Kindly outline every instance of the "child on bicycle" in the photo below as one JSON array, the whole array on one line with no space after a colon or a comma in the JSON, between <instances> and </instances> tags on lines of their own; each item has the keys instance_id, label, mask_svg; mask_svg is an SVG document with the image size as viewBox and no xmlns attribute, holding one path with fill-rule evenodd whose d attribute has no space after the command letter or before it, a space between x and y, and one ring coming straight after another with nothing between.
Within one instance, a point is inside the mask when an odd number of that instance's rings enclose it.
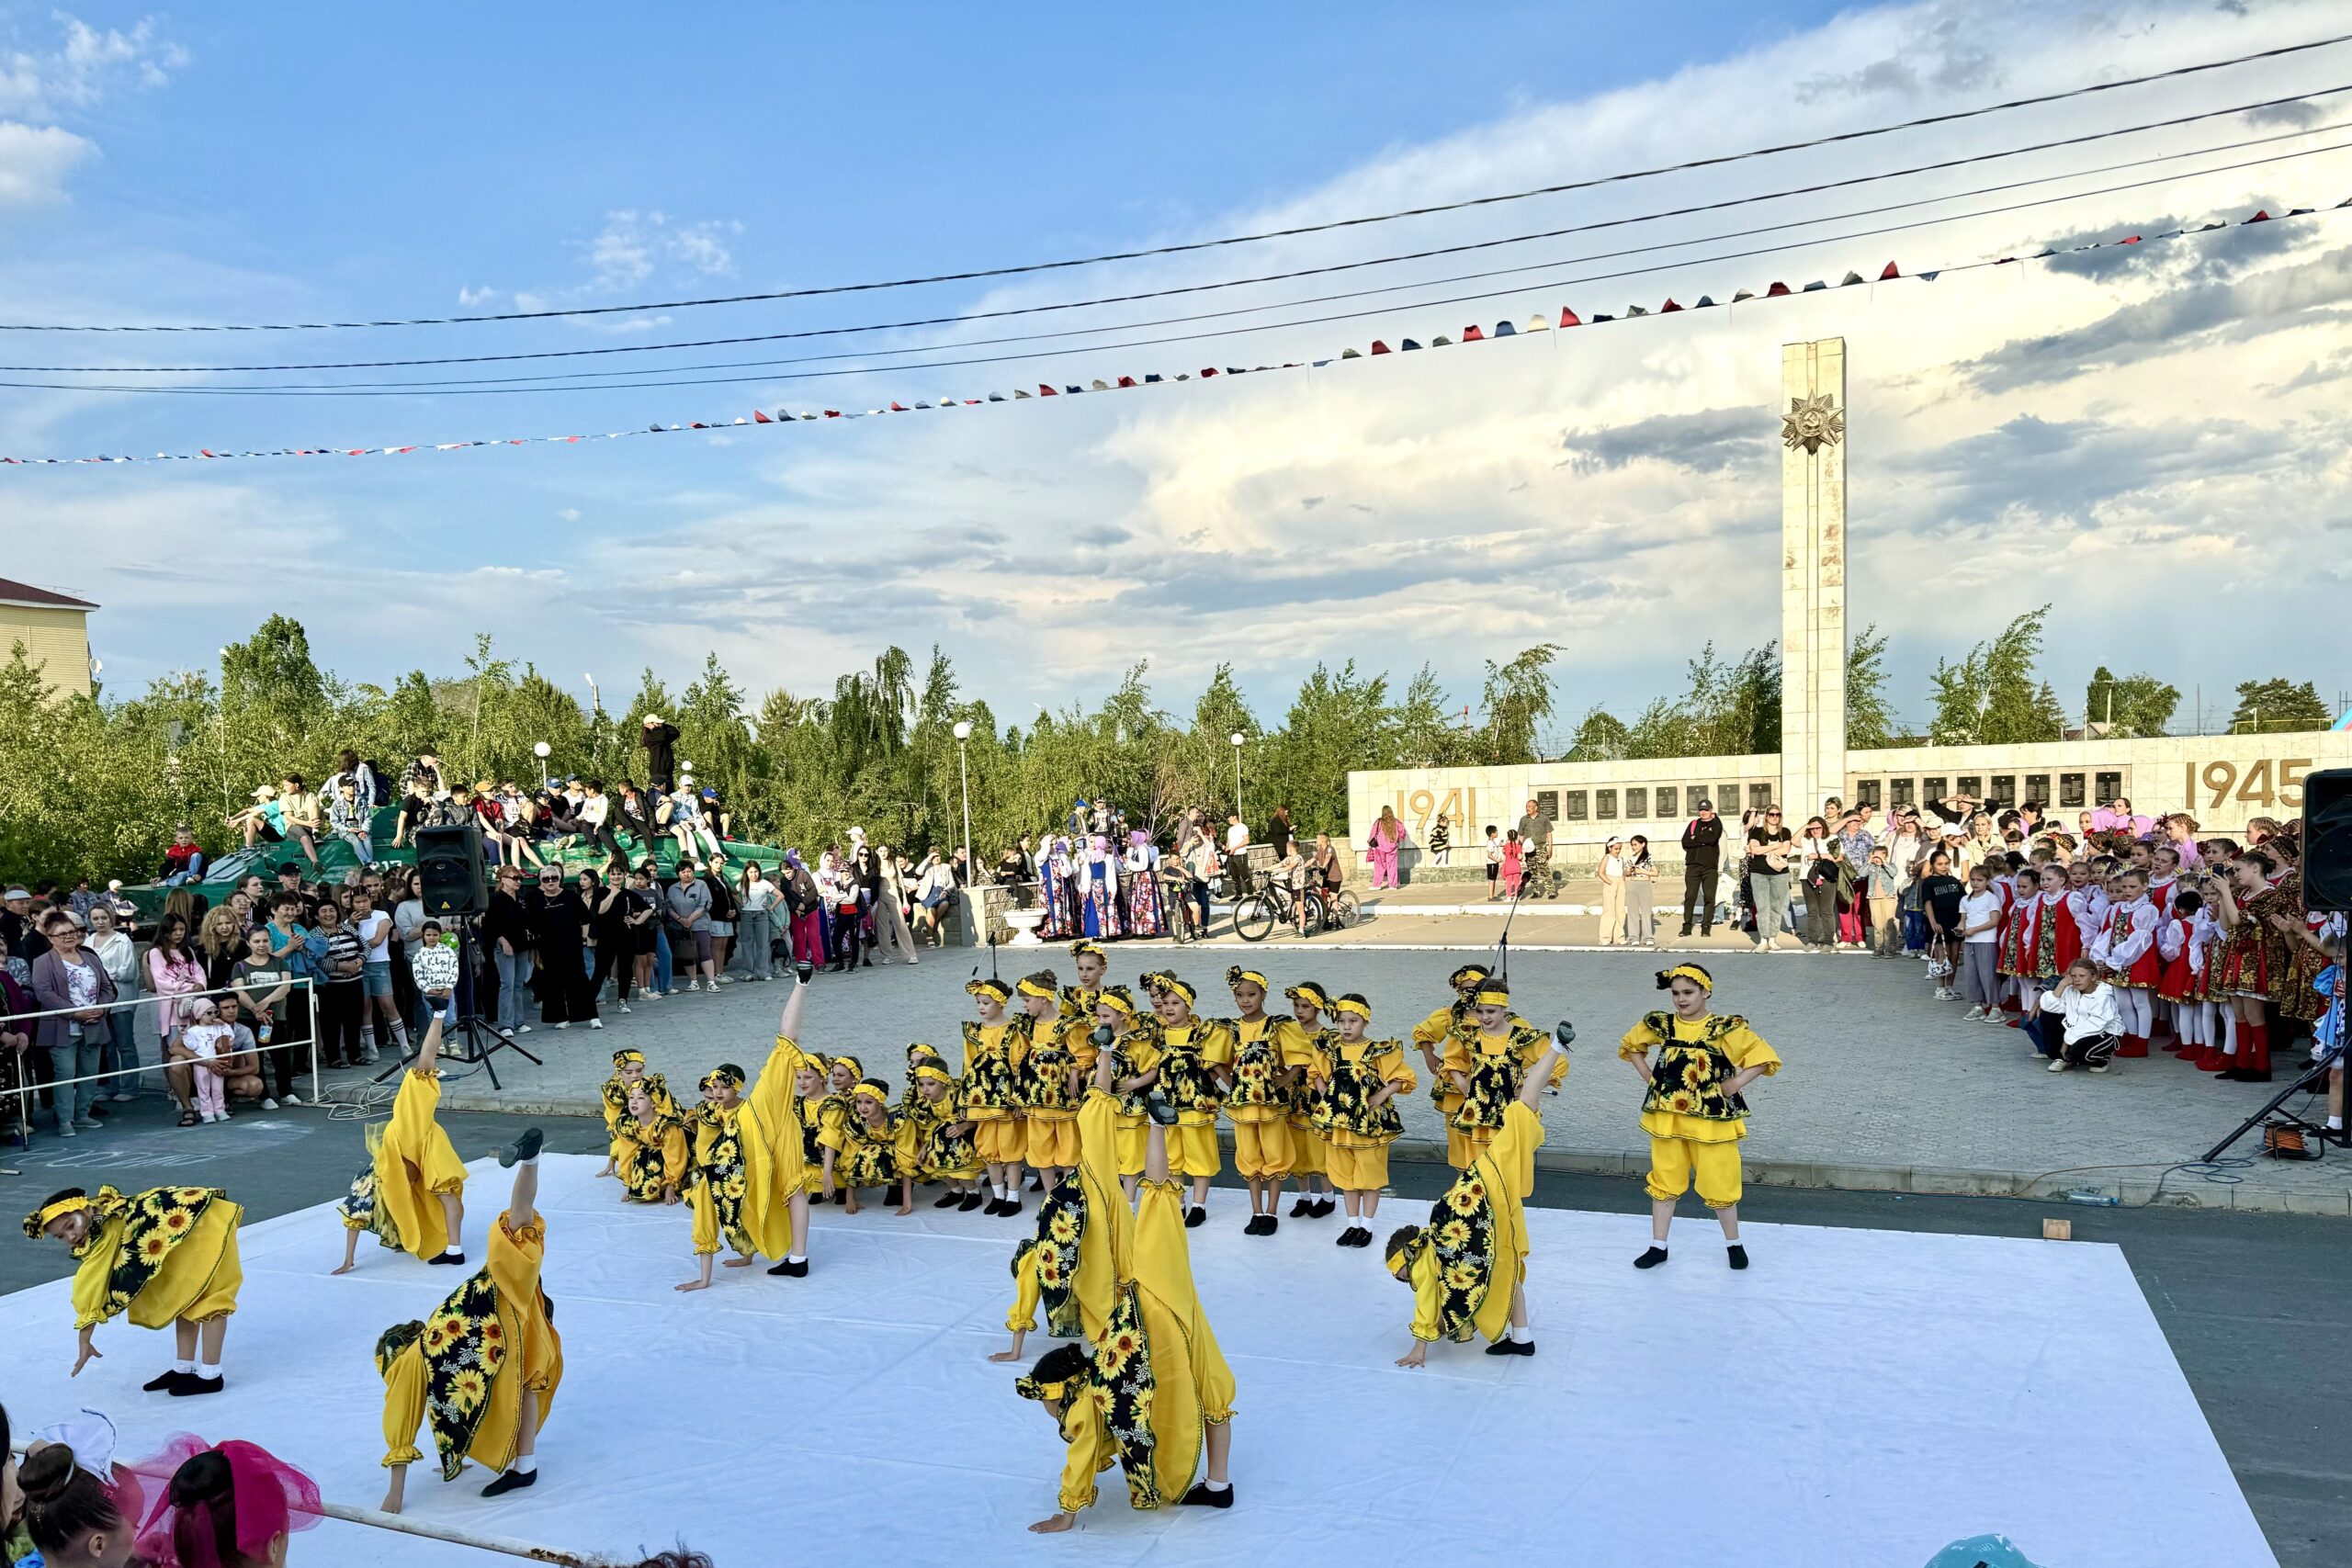
<instances>
[{"instance_id":1,"label":"child on bicycle","mask_svg":"<svg viewBox=\"0 0 2352 1568\"><path fill-rule=\"evenodd\" d=\"M1277 864L1274 875L1278 883L1288 891L1298 935L1303 939L1308 935L1308 890L1311 868L1308 861L1301 852L1298 839L1293 838L1283 857Z\"/></svg>"}]
</instances>

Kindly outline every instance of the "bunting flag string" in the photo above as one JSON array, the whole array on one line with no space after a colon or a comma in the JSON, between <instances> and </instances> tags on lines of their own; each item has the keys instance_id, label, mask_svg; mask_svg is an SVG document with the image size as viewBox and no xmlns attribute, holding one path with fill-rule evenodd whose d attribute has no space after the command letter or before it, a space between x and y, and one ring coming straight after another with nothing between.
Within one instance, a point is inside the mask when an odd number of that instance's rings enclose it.
<instances>
[{"instance_id":1,"label":"bunting flag string","mask_svg":"<svg viewBox=\"0 0 2352 1568\"><path fill-rule=\"evenodd\" d=\"M1581 312L1572 305L1534 314L1522 322L1505 320L1421 338L1391 333L1323 358L1250 366L1206 367L1180 372L1127 373L968 396L947 396L862 408L752 409L747 415L654 423L627 430L536 436L265 449L202 448L142 456L21 457L0 455L0 466L20 467L318 457L377 457L540 445L579 445L639 437L860 419L1159 387L1275 371L1317 370L1378 356L1518 337L1538 333L1629 321L1718 308L1732 308L1857 287L1905 282L1930 283L1951 274L2023 264L2106 249L2204 239L2217 232L2264 223L2315 218L2352 210L2352 197L2325 209L2297 208L2275 215L2268 211L2151 234L2134 233L2059 249L2052 248L1908 272L1891 260L1872 276L1849 269L1837 283L1817 279L1795 286L1775 279L1760 289L1741 288L1724 302L1703 293L1687 306L1670 295L1657 306L1629 305L1621 312Z\"/></svg>"}]
</instances>

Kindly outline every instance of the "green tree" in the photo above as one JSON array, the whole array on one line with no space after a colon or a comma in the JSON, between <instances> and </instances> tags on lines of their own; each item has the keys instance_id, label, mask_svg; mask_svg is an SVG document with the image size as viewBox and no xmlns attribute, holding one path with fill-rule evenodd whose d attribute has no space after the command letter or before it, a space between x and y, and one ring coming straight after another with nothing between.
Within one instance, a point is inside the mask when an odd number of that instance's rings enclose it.
<instances>
[{"instance_id":1,"label":"green tree","mask_svg":"<svg viewBox=\"0 0 2352 1568\"><path fill-rule=\"evenodd\" d=\"M1351 660L1334 672L1319 662L1302 685L1287 714L1283 730L1270 740L1269 794L1253 805L1255 818L1263 821L1276 806L1289 806L1295 829L1303 832L1330 831L1344 838L1347 828L1349 771L1390 766L1394 731L1385 676L1361 676Z\"/></svg>"},{"instance_id":2,"label":"green tree","mask_svg":"<svg viewBox=\"0 0 2352 1568\"><path fill-rule=\"evenodd\" d=\"M1412 679L1394 714L1393 750L1396 767L1427 768L1456 765L1468 759L1470 751L1458 714L1451 710L1448 698L1433 670L1426 662Z\"/></svg>"},{"instance_id":3,"label":"green tree","mask_svg":"<svg viewBox=\"0 0 2352 1568\"><path fill-rule=\"evenodd\" d=\"M1553 715L1554 698L1550 669L1561 650L1555 644L1544 643L1521 652L1504 666L1487 661L1483 696L1487 717L1485 741L1486 761L1504 765L1536 761L1540 726Z\"/></svg>"},{"instance_id":4,"label":"green tree","mask_svg":"<svg viewBox=\"0 0 2352 1568\"><path fill-rule=\"evenodd\" d=\"M2119 739L2165 735L2181 698L2178 689L2143 672L2118 679L2103 665L2097 668L2086 688L2085 713L2088 724L2104 727L2106 735Z\"/></svg>"},{"instance_id":5,"label":"green tree","mask_svg":"<svg viewBox=\"0 0 2352 1568\"><path fill-rule=\"evenodd\" d=\"M1626 725L1601 707L1596 706L1588 711L1579 724L1564 760L1571 761L1604 761L1619 760L1626 756L1631 736Z\"/></svg>"},{"instance_id":6,"label":"green tree","mask_svg":"<svg viewBox=\"0 0 2352 1568\"><path fill-rule=\"evenodd\" d=\"M2064 716L2051 685L2038 675L2043 625L2051 606L2046 605L2015 618L1995 639L1976 645L1958 665L1939 660L1931 680L1935 714L1928 735L1932 745L2018 744L2058 739L2064 734Z\"/></svg>"},{"instance_id":7,"label":"green tree","mask_svg":"<svg viewBox=\"0 0 2352 1568\"><path fill-rule=\"evenodd\" d=\"M2238 702L2231 722L2231 733L2266 733L2326 729L2332 721L2329 710L2317 693L2313 682L2291 682L2282 677L2241 683L2236 688Z\"/></svg>"},{"instance_id":8,"label":"green tree","mask_svg":"<svg viewBox=\"0 0 2352 1568\"><path fill-rule=\"evenodd\" d=\"M1895 744L1894 711L1887 696L1889 675L1884 660L1889 640L1871 622L1851 638L1847 651L1845 682L1847 745L1855 750L1881 749Z\"/></svg>"}]
</instances>

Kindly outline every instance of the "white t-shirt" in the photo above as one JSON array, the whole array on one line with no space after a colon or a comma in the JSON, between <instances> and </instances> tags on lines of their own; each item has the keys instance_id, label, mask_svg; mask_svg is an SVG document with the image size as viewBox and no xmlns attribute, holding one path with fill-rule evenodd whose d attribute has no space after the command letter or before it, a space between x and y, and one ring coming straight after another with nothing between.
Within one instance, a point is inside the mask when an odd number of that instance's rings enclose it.
<instances>
[{"instance_id":1,"label":"white t-shirt","mask_svg":"<svg viewBox=\"0 0 2352 1568\"><path fill-rule=\"evenodd\" d=\"M1246 847L1250 842L1250 833L1245 824L1235 823L1228 826L1226 834L1226 843L1228 855Z\"/></svg>"},{"instance_id":2,"label":"white t-shirt","mask_svg":"<svg viewBox=\"0 0 2352 1568\"><path fill-rule=\"evenodd\" d=\"M1980 922L1989 920L1994 922L1983 930L1974 931L1964 939L1968 944L1993 943L1998 940L2002 901L1998 894L1988 889L1982 893L1971 893L1963 897L1961 904L1961 926L1964 931Z\"/></svg>"},{"instance_id":3,"label":"white t-shirt","mask_svg":"<svg viewBox=\"0 0 2352 1568\"><path fill-rule=\"evenodd\" d=\"M379 910L371 910L369 916L352 921L352 930L367 946L365 962L368 964L389 964L390 934L393 927L391 917Z\"/></svg>"}]
</instances>

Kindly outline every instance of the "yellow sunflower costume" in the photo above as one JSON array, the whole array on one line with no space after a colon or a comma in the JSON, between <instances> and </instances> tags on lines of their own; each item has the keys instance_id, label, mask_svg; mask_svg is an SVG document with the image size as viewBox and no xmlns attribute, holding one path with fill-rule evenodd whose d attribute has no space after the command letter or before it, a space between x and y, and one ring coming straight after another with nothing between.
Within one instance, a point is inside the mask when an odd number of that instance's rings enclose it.
<instances>
[{"instance_id":1,"label":"yellow sunflower costume","mask_svg":"<svg viewBox=\"0 0 2352 1568\"><path fill-rule=\"evenodd\" d=\"M915 1082L934 1081L944 1087L944 1096L936 1101L916 1096L903 1111L911 1138L915 1175L923 1182L967 1181L978 1178L983 1172L957 1081L935 1060L926 1060L913 1068Z\"/></svg>"},{"instance_id":2,"label":"yellow sunflower costume","mask_svg":"<svg viewBox=\"0 0 2352 1568\"><path fill-rule=\"evenodd\" d=\"M1313 1040L1295 1021L1268 1015L1253 1020L1216 1020L1213 1026L1230 1037L1233 1082L1224 1108L1234 1130L1236 1171L1247 1180L1287 1176L1295 1168L1295 1145L1291 1125L1293 1092L1286 1074L1314 1065ZM1227 986L1253 983L1269 994L1272 987L1261 973L1235 966L1227 971Z\"/></svg>"},{"instance_id":3,"label":"yellow sunflower costume","mask_svg":"<svg viewBox=\"0 0 2352 1568\"><path fill-rule=\"evenodd\" d=\"M1043 1303L1048 1334L1059 1339L1075 1339L1080 1334L1079 1310L1074 1292L1087 1216L1086 1192L1082 1182L1066 1179L1043 1194L1037 1210L1034 1236L1018 1244L1012 1264L1016 1296L1006 1320L1008 1330L1021 1335L1036 1329L1036 1311Z\"/></svg>"},{"instance_id":4,"label":"yellow sunflower costume","mask_svg":"<svg viewBox=\"0 0 2352 1568\"><path fill-rule=\"evenodd\" d=\"M561 1345L540 1280L545 1250L544 1219L513 1230L503 1213L490 1234L485 1266L457 1287L425 1320L396 1325L379 1339L375 1362L386 1386L383 1412L384 1467L405 1466L423 1458L414 1441L420 1426L429 1426L445 1481L456 1478L469 1459L493 1471L505 1471L515 1460L525 1395L540 1394L542 1426L563 1372Z\"/></svg>"},{"instance_id":5,"label":"yellow sunflower costume","mask_svg":"<svg viewBox=\"0 0 2352 1568\"><path fill-rule=\"evenodd\" d=\"M1506 1337L1513 1292L1525 1279L1528 1245L1522 1205L1532 1186L1535 1150L1545 1141L1543 1122L1523 1102L1514 1100L1505 1111L1502 1125L1432 1208L1430 1221L1408 1244L1385 1255L1390 1273L1411 1286L1415 1300L1410 1332L1417 1340L1467 1342L1475 1333L1495 1342Z\"/></svg>"},{"instance_id":6,"label":"yellow sunflower costume","mask_svg":"<svg viewBox=\"0 0 2352 1568\"><path fill-rule=\"evenodd\" d=\"M1065 1169L1074 1167L1077 1159L1076 1105L1076 1073L1091 1066L1093 1051L1088 1037L1092 1022L1063 1016L1022 1019L1024 1043L1015 1076L1015 1094L1024 1122L1024 1158L1029 1167ZM1054 991L1024 978L1017 987L1023 997L1053 998Z\"/></svg>"},{"instance_id":7,"label":"yellow sunflower costume","mask_svg":"<svg viewBox=\"0 0 2352 1568\"><path fill-rule=\"evenodd\" d=\"M1109 1008L1119 1019L1113 1046L1116 1074L1121 1079L1151 1075L1160 1066L1159 1023L1150 1013L1140 1010L1128 987L1114 985L1104 987L1099 995L1099 1005ZM1148 1088L1116 1097L1117 1172L1123 1177L1140 1177L1145 1164L1147 1113L1143 1105Z\"/></svg>"},{"instance_id":8,"label":"yellow sunflower costume","mask_svg":"<svg viewBox=\"0 0 2352 1568\"><path fill-rule=\"evenodd\" d=\"M456 1245L447 1231L447 1216L438 1198L443 1194L462 1194L466 1182L466 1170L436 1117L442 1092L437 1072L403 1071L389 1124L369 1123L364 1132L371 1164L356 1177L349 1192L339 1206L346 1229L372 1231L383 1247L403 1249L417 1258L429 1260Z\"/></svg>"},{"instance_id":9,"label":"yellow sunflower costume","mask_svg":"<svg viewBox=\"0 0 2352 1568\"><path fill-rule=\"evenodd\" d=\"M640 1203L660 1203L670 1190L684 1191L690 1162L685 1114L667 1100L666 1095L651 1103L649 1115L641 1120L624 1110L613 1129L612 1150L627 1199Z\"/></svg>"},{"instance_id":10,"label":"yellow sunflower costume","mask_svg":"<svg viewBox=\"0 0 2352 1568\"><path fill-rule=\"evenodd\" d=\"M981 1159L989 1166L1020 1163L1026 1158L1026 1135L1020 1113L1019 1073L1028 1036L1026 1017L1010 1017L993 1025L967 1019L960 1026L964 1044L963 1084L968 1114L975 1123L975 1138ZM965 987L968 995L994 995L1001 1003L1010 999L1011 991L1002 982L992 978L970 981Z\"/></svg>"},{"instance_id":11,"label":"yellow sunflower costume","mask_svg":"<svg viewBox=\"0 0 2352 1568\"><path fill-rule=\"evenodd\" d=\"M1387 1184L1389 1148L1403 1131L1397 1100L1414 1091L1419 1077L1406 1059L1401 1043L1394 1040L1347 1042L1335 1032L1328 1032L1319 1061L1316 1109L1333 1184L1343 1191L1377 1192ZM1369 1099L1385 1085L1394 1087L1392 1098L1374 1108ZM1368 1015L1359 1003L1342 1001L1339 1007Z\"/></svg>"},{"instance_id":12,"label":"yellow sunflower costume","mask_svg":"<svg viewBox=\"0 0 2352 1568\"><path fill-rule=\"evenodd\" d=\"M94 1195L70 1191L26 1216L23 1228L28 1238L40 1239L51 1223L73 1212L88 1210L88 1229L72 1253L77 1264L71 1292L78 1329L88 1329L125 1314L135 1326L160 1329L179 1322L202 1323L234 1314L242 1280L237 1238L243 1210L219 1189L163 1187L127 1197L114 1187L102 1185Z\"/></svg>"},{"instance_id":13,"label":"yellow sunflower costume","mask_svg":"<svg viewBox=\"0 0 2352 1568\"><path fill-rule=\"evenodd\" d=\"M1449 978L1456 998L1447 1006L1434 1010L1411 1031L1415 1045L1441 1055L1453 1031L1466 1023L1475 1026L1473 997L1493 971L1484 964L1473 964L1458 967ZM1447 1130L1449 1164L1459 1169L1469 1165L1472 1156L1453 1121L1464 1098L1442 1070L1433 1073L1430 1088L1430 1096Z\"/></svg>"},{"instance_id":14,"label":"yellow sunflower costume","mask_svg":"<svg viewBox=\"0 0 2352 1568\"><path fill-rule=\"evenodd\" d=\"M1060 1429L1068 1449L1058 1495L1060 1509L1074 1514L1096 1502L1096 1475L1116 1464L1123 1468L1132 1506L1150 1510L1180 1500L1199 1469L1208 1427L1230 1420L1235 1383L1202 1306L1192 1277L1179 1182L1147 1182L1131 1214L1116 1179L1117 1099L1091 1089L1080 1111L1080 1176L1085 1213L1071 1284L1079 1326L1094 1350L1078 1378L1047 1386L1025 1376L1015 1383L1023 1397L1057 1399L1061 1405Z\"/></svg>"},{"instance_id":15,"label":"yellow sunflower costume","mask_svg":"<svg viewBox=\"0 0 2352 1568\"><path fill-rule=\"evenodd\" d=\"M899 1182L908 1168L912 1134L903 1115L890 1108L888 1085L871 1077L858 1082L852 1090L850 1113L820 1133L820 1143L835 1152L834 1179L837 1188L888 1187ZM868 1123L864 1111L868 1103L880 1111L884 1122L878 1129Z\"/></svg>"},{"instance_id":16,"label":"yellow sunflower costume","mask_svg":"<svg viewBox=\"0 0 2352 1568\"><path fill-rule=\"evenodd\" d=\"M1695 1183L1702 1201L1715 1210L1737 1204L1743 1190L1739 1141L1745 1138L1747 1107L1743 1095L1724 1093L1724 1085L1742 1071L1760 1066L1764 1076L1777 1075L1781 1060L1741 1016L1711 1014L1690 1021L1663 1010L1648 1013L1622 1038L1619 1056L1632 1061L1657 1050L1639 1121L1651 1144L1651 1167L1645 1186L1652 1200L1670 1202ZM1664 978L1689 972L1713 990L1694 964L1666 971Z\"/></svg>"},{"instance_id":17,"label":"yellow sunflower costume","mask_svg":"<svg viewBox=\"0 0 2352 1568\"><path fill-rule=\"evenodd\" d=\"M1167 1142L1170 1175L1179 1179L1216 1176L1222 1164L1215 1123L1224 1098L1218 1073L1233 1066L1236 1038L1229 1023L1195 1017L1182 1026L1159 1022L1156 1042L1159 1054L1158 1089L1177 1112L1177 1124L1167 1131ZM1197 998L1193 987L1170 973L1143 976L1144 984L1156 995L1171 991L1192 1008Z\"/></svg>"},{"instance_id":18,"label":"yellow sunflower costume","mask_svg":"<svg viewBox=\"0 0 2352 1568\"><path fill-rule=\"evenodd\" d=\"M691 1114L693 1150L691 1165L695 1252L698 1255L717 1252L722 1238L743 1256L787 1257L790 1241L790 1198L803 1184L802 1148L796 1075L807 1059L793 1040L777 1035L772 1054L751 1089L731 1107L713 1101L699 1103ZM702 1081L705 1087L722 1082L741 1086L741 1069L725 1063Z\"/></svg>"},{"instance_id":19,"label":"yellow sunflower costume","mask_svg":"<svg viewBox=\"0 0 2352 1568\"><path fill-rule=\"evenodd\" d=\"M1451 1029L1443 1043L1440 1063L1447 1075L1463 1074L1468 1084L1467 1095L1459 1095L1449 1122L1449 1158L1458 1154L1473 1157L1493 1139L1505 1120L1506 1109L1516 1101L1525 1073L1549 1049L1549 1037L1522 1018L1511 1014L1499 1032L1488 1033L1474 1013ZM1509 992L1491 981L1475 998L1477 1005L1509 1007ZM1563 1054L1552 1074L1555 1087L1566 1077L1566 1058ZM1465 1159L1453 1158L1458 1169L1469 1168Z\"/></svg>"}]
</instances>

